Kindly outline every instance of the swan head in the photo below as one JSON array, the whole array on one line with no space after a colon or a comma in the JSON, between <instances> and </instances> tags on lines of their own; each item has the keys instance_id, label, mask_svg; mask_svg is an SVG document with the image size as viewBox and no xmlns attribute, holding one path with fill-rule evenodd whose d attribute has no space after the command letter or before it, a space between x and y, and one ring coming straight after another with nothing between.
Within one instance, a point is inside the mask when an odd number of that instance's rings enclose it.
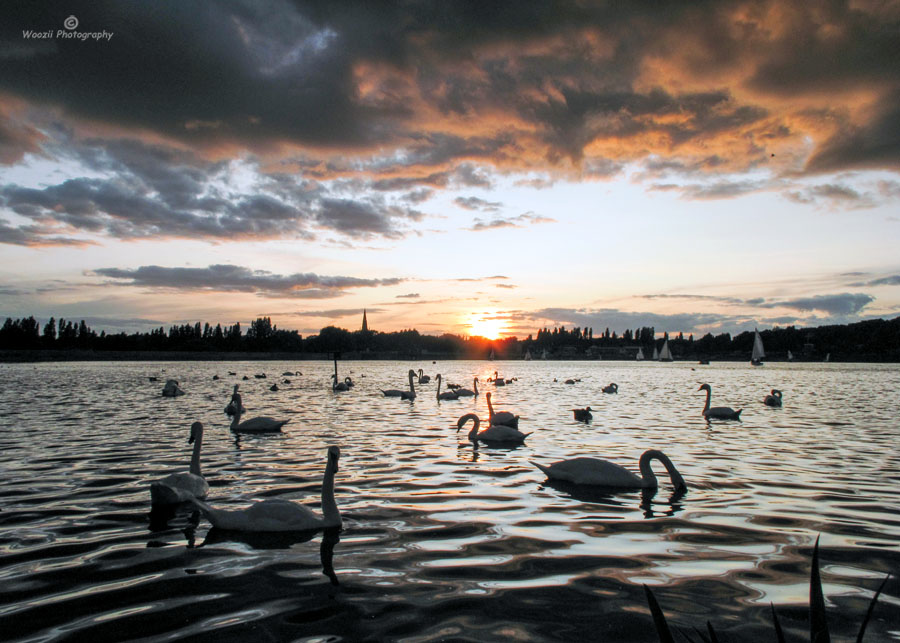
<instances>
[{"instance_id":1,"label":"swan head","mask_svg":"<svg viewBox=\"0 0 900 643\"><path fill-rule=\"evenodd\" d=\"M708 391L706 392L711 392L711 388L709 384L707 383L703 383L698 389L698 391L703 390Z\"/></svg>"},{"instance_id":2,"label":"swan head","mask_svg":"<svg viewBox=\"0 0 900 643\"><path fill-rule=\"evenodd\" d=\"M329 464L334 466L335 471L339 470L338 469L338 464L340 456L340 450L338 446L329 446L327 451L328 463Z\"/></svg>"},{"instance_id":3,"label":"swan head","mask_svg":"<svg viewBox=\"0 0 900 643\"><path fill-rule=\"evenodd\" d=\"M462 416L458 419L457 424L457 432L471 419L474 423L475 429L477 429L480 423L480 420L477 415L473 413L469 413Z\"/></svg>"},{"instance_id":4,"label":"swan head","mask_svg":"<svg viewBox=\"0 0 900 643\"><path fill-rule=\"evenodd\" d=\"M191 425L191 429L190 436L188 442L189 444L193 443L197 439L201 439L204 427L201 422L197 421Z\"/></svg>"}]
</instances>

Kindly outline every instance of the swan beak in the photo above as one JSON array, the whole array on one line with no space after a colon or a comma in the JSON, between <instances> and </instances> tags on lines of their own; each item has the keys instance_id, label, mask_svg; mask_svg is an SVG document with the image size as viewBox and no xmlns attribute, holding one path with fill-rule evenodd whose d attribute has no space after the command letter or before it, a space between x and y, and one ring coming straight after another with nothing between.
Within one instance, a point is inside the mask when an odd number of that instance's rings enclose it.
<instances>
[{"instance_id":1,"label":"swan beak","mask_svg":"<svg viewBox=\"0 0 900 643\"><path fill-rule=\"evenodd\" d=\"M188 440L188 444L192 444L195 440L195 437L193 433L192 433L189 438Z\"/></svg>"}]
</instances>

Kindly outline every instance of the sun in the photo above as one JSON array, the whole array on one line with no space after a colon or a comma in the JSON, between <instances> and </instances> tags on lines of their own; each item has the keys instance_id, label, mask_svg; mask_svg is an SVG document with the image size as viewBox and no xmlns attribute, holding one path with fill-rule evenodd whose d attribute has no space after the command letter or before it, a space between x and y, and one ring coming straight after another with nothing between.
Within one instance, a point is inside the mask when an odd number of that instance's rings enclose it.
<instances>
[{"instance_id":1,"label":"sun","mask_svg":"<svg viewBox=\"0 0 900 643\"><path fill-rule=\"evenodd\" d=\"M496 318L493 315L487 314L485 315L473 316L469 324L471 330L470 333L473 336L480 336L492 340L496 340L506 331L505 320Z\"/></svg>"}]
</instances>

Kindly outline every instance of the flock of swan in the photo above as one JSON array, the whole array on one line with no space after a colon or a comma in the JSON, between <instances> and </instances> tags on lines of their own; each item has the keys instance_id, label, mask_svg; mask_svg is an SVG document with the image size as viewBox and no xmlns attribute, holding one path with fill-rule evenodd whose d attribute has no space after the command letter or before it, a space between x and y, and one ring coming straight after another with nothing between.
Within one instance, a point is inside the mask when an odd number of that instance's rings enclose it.
<instances>
[{"instance_id":1,"label":"flock of swan","mask_svg":"<svg viewBox=\"0 0 900 643\"><path fill-rule=\"evenodd\" d=\"M340 456L339 446L328 446L321 492L321 516L297 502L280 499L266 499L241 510L217 509L206 502L210 487L201 473L200 458L204 427L200 421L191 425L188 443L193 445L189 471L174 473L150 483L151 504L155 507L192 503L213 526L225 530L260 532L277 532L327 529L342 526L342 518L334 496L334 480ZM575 457L546 465L536 462L530 462L553 481L620 489L637 489L658 488L658 481L650 466L653 460L659 461L667 471L672 485L678 492L686 489L685 480L670 459L661 450L649 449L641 455L638 465L640 476L615 463L592 457ZM481 420L476 413L464 413L457 421L457 432L472 421L467 437L477 450L479 442L489 445L520 445L531 433L518 430L520 416L509 411L494 411L491 392L487 392L488 427L481 431ZM257 417L240 421L245 412L239 388L235 383L231 399L224 411L232 417L230 428L235 433L278 433L288 421L267 417ZM711 389L710 384L702 384L698 390L707 392L702 414L708 420L740 420L741 409L735 410L729 407L710 407ZM384 396L412 400L416 397L414 379L421 384L431 380L423 372L410 369L408 373L409 390L405 391L396 389L380 390ZM436 399L441 400L457 400L461 396L478 396L478 377L474 378L472 391L455 385L448 385L449 390L441 393L442 376L438 373ZM333 392L349 391L353 384L350 378L338 379L336 360L331 377ZM762 400L766 406L782 407L782 393L776 388ZM168 380L162 396L173 397L184 394L175 380ZM589 406L583 409L572 409L576 420L590 422L592 410ZM515 382L498 377L497 372L488 381L500 386ZM618 393L618 384L613 383L601 389L603 393Z\"/></svg>"}]
</instances>

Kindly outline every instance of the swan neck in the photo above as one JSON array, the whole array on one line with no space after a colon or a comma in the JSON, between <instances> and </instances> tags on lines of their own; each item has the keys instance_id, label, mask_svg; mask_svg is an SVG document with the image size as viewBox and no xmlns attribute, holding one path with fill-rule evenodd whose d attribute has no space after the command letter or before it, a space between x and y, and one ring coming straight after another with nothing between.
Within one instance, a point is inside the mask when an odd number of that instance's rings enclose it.
<instances>
[{"instance_id":1,"label":"swan neck","mask_svg":"<svg viewBox=\"0 0 900 643\"><path fill-rule=\"evenodd\" d=\"M411 371L410 370L409 377L409 386L410 392L411 394L415 394L415 390L413 381L414 375L415 374Z\"/></svg>"},{"instance_id":2,"label":"swan neck","mask_svg":"<svg viewBox=\"0 0 900 643\"><path fill-rule=\"evenodd\" d=\"M336 466L333 459L329 457L325 472L323 477L321 497L321 504L323 516L323 521L328 525L341 525L341 516L335 498L334 477L335 479Z\"/></svg>"},{"instance_id":3,"label":"swan neck","mask_svg":"<svg viewBox=\"0 0 900 643\"><path fill-rule=\"evenodd\" d=\"M494 417L494 413L491 401L491 396L489 392L486 397L490 417Z\"/></svg>"},{"instance_id":4,"label":"swan neck","mask_svg":"<svg viewBox=\"0 0 900 643\"><path fill-rule=\"evenodd\" d=\"M202 476L200 464L200 455L203 436L202 432L198 432L194 440L192 456L190 466L190 473L195 475Z\"/></svg>"},{"instance_id":5,"label":"swan neck","mask_svg":"<svg viewBox=\"0 0 900 643\"><path fill-rule=\"evenodd\" d=\"M711 393L711 389L710 388L706 388L705 390L706 394L706 398L705 405L703 411L704 414L709 410L710 406Z\"/></svg>"},{"instance_id":6,"label":"swan neck","mask_svg":"<svg viewBox=\"0 0 900 643\"><path fill-rule=\"evenodd\" d=\"M473 379L473 390L476 396L478 395L478 389L477 384L478 380L477 377Z\"/></svg>"},{"instance_id":7,"label":"swan neck","mask_svg":"<svg viewBox=\"0 0 900 643\"><path fill-rule=\"evenodd\" d=\"M669 475L672 485L677 489L682 489L686 487L685 481L673 463L663 452L653 449L643 453L640 460L639 466L645 487L657 487L657 479L651 468L651 461L655 459L661 462L667 471Z\"/></svg>"},{"instance_id":8,"label":"swan neck","mask_svg":"<svg viewBox=\"0 0 900 643\"><path fill-rule=\"evenodd\" d=\"M234 429L238 427L240 423L241 414L241 410L239 406L235 410L231 423L230 428Z\"/></svg>"}]
</instances>

